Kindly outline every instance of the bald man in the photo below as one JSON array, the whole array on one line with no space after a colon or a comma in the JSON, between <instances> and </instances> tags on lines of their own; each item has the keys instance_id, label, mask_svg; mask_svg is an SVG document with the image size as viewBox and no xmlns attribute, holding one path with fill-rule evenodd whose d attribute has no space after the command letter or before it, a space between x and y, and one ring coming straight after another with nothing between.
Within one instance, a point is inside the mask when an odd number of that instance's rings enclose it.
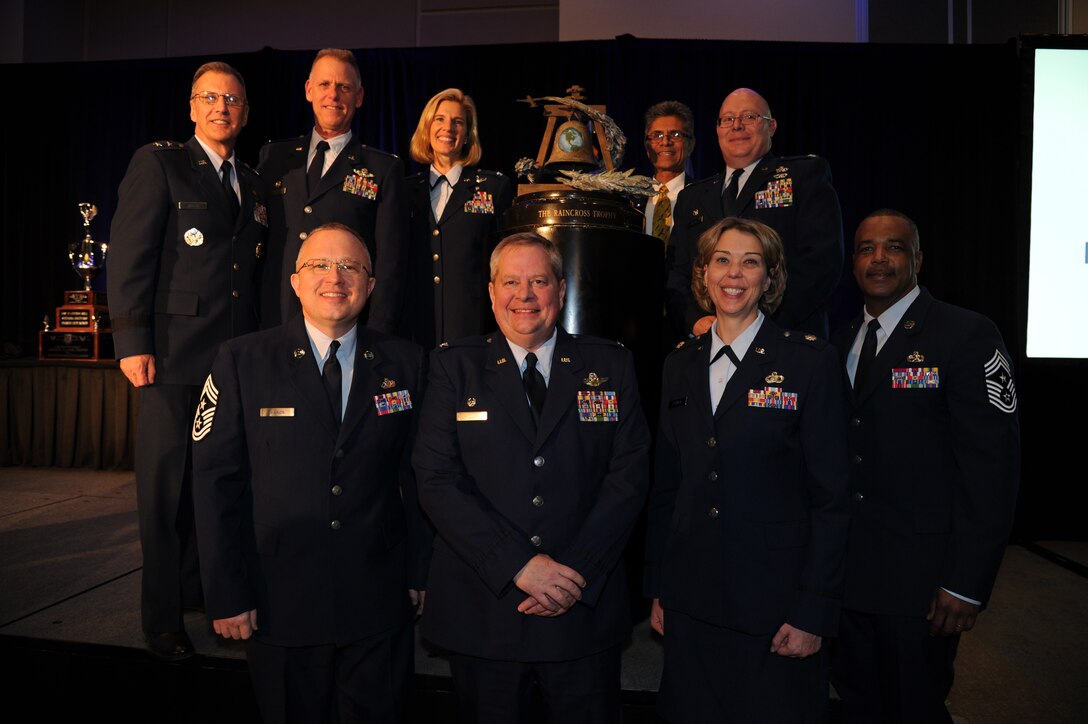
<instances>
[{"instance_id":1,"label":"bald man","mask_svg":"<svg viewBox=\"0 0 1088 724\"><path fill-rule=\"evenodd\" d=\"M706 332L713 320L698 309L690 288L692 267L698 237L722 217L734 216L761 221L774 229L783 240L788 280L783 302L773 318L782 327L829 337L827 304L838 283L843 263L843 233L840 207L827 161L814 155L777 157L771 152L772 140L778 126L766 100L754 90L741 87L724 98L716 121L718 142L726 168L720 173L684 188L677 199L667 261L666 304L671 332L676 341Z\"/></svg>"}]
</instances>

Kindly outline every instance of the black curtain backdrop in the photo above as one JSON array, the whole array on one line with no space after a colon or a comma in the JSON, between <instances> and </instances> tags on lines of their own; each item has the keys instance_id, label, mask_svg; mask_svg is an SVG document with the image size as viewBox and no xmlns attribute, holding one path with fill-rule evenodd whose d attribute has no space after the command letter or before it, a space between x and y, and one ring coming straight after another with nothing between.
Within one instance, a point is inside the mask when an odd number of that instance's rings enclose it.
<instances>
[{"instance_id":1,"label":"black curtain backdrop","mask_svg":"<svg viewBox=\"0 0 1088 724\"><path fill-rule=\"evenodd\" d=\"M925 261L920 280L939 298L983 312L998 324L1018 365L1025 460L1019 531L1030 537L1083 537L1083 526L1061 506L1061 484L1052 450L1074 447L1076 431L1049 429L1048 422L1061 413L1050 392L1051 367L1022 359L1026 265L1018 251L1020 147L1023 91L1018 45L907 45L652 40L624 36L611 40L562 43L373 50L357 49L366 93L355 124L362 141L402 156L411 171L419 170L406 152L424 102L441 89L456 85L477 100L485 167L511 175L519 157L535 157L546 125L540 111L517 101L527 96L562 95L574 83L583 87L589 103L604 105L629 138L623 168L650 171L642 145L642 114L651 103L672 98L689 104L696 118L695 177L709 176L722 168L713 122L723 97L737 86L751 87L766 96L779 125L772 148L778 155L816 154L829 158L842 207L848 247L859 220L871 210L889 205L911 215L920 227ZM236 152L255 167L259 148L267 140L298 136L312 128L312 114L302 90L314 52L265 49L257 53L131 61L0 66L0 85L4 92L0 233L3 312L0 318L5 357L35 356L41 322L79 282L66 257L67 244L83 236L77 202L93 201L100 211L91 228L95 239L107 241L119 183L135 148L156 139L185 140L193 134L187 103L192 73L200 63L220 58L237 67L246 78L252 111ZM849 271L849 255L832 311L833 327L857 312L861 303ZM631 293L655 280L631 279ZM912 454L909 435L904 438L904 454ZM104 290L104 274L94 286Z\"/></svg>"}]
</instances>

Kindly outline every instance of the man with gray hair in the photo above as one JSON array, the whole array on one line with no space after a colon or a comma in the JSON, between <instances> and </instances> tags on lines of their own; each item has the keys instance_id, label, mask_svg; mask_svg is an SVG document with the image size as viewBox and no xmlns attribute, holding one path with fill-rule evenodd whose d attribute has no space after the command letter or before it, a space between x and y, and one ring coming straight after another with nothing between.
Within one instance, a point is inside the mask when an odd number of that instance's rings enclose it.
<instances>
[{"instance_id":1,"label":"man with gray hair","mask_svg":"<svg viewBox=\"0 0 1088 724\"><path fill-rule=\"evenodd\" d=\"M560 253L552 242L532 232L511 235L498 244L491 257L490 296L499 331L442 345L431 354L431 373L413 460L422 504L437 531L422 635L447 651L464 721L499 724L532 720L534 687L543 694L548 721L602 724L621 721L620 651L631 630L628 591L620 559L647 494L649 434L639 397L632 355L617 342L568 334L559 324L566 289Z\"/></svg>"},{"instance_id":2,"label":"man with gray hair","mask_svg":"<svg viewBox=\"0 0 1088 724\"><path fill-rule=\"evenodd\" d=\"M314 127L310 133L291 139L268 143L261 149L259 169L269 200L270 239L267 269L262 282L262 328L285 322L299 312L299 303L290 286L293 263L304 239L318 225L337 221L350 227L364 240L373 260L377 286L363 319L372 328L393 334L398 328L408 270L408 215L404 165L398 157L360 143L351 130L353 119L364 98L360 69L351 50L328 48L318 51L305 84L305 97L313 107Z\"/></svg>"},{"instance_id":3,"label":"man with gray hair","mask_svg":"<svg viewBox=\"0 0 1088 724\"><path fill-rule=\"evenodd\" d=\"M669 236L674 224L672 212L680 192L688 183L685 166L695 146L693 113L686 105L677 101L664 101L653 105L646 111L644 126L644 142L647 155L654 168L654 178L659 184L659 195L648 198L645 210L645 233L661 238L667 248Z\"/></svg>"},{"instance_id":4,"label":"man with gray hair","mask_svg":"<svg viewBox=\"0 0 1088 724\"><path fill-rule=\"evenodd\" d=\"M136 150L119 190L119 199L111 230L108 269L108 294L116 351L123 374L141 392L135 458L142 561L141 618L148 646L154 655L171 660L190 656L194 649L183 625L183 611L203 608L193 524L188 433L201 388L220 342L258 328L257 274L267 232L267 214L260 180L234 153L235 144L248 118L249 106L243 76L225 62L204 63L194 74L189 105L196 132L188 142L158 141Z\"/></svg>"},{"instance_id":5,"label":"man with gray hair","mask_svg":"<svg viewBox=\"0 0 1088 724\"><path fill-rule=\"evenodd\" d=\"M844 254L841 213L828 162L814 155L777 157L770 150L778 125L765 98L751 89L738 88L725 97L716 120L718 141L725 166L722 172L686 187L677 200L665 294L673 342L706 332L713 320L698 308L691 291L692 264L699 235L722 218L733 216L764 222L778 233L784 245L789 285L774 321L782 327L827 338L829 331L827 306L841 275Z\"/></svg>"}]
</instances>

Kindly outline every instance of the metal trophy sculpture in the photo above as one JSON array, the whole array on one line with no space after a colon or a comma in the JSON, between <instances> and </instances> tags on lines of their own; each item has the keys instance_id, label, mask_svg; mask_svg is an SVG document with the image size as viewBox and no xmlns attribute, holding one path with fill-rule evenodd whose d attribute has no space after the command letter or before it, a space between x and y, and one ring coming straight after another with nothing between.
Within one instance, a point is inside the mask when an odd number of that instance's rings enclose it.
<instances>
[{"instance_id":1,"label":"metal trophy sculpture","mask_svg":"<svg viewBox=\"0 0 1088 724\"><path fill-rule=\"evenodd\" d=\"M78 242L69 243L69 259L75 271L84 281L84 291L92 292L91 280L104 265L108 251L108 246L106 242L97 243L92 239L90 231L90 221L94 219L97 214L97 209L95 205L87 202L82 202L77 205L84 220L83 224L85 232L84 238Z\"/></svg>"},{"instance_id":2,"label":"metal trophy sculpture","mask_svg":"<svg viewBox=\"0 0 1088 724\"><path fill-rule=\"evenodd\" d=\"M661 367L660 332L663 307L664 260L660 240L643 233L644 215L637 204L655 193L653 179L620 170L627 138L606 112L605 106L587 104L580 85L567 89L567 96L526 97L520 100L533 108L542 108L547 122L536 159L521 158L514 170L529 183L520 183L514 204L504 215L503 234L534 230L556 243L563 255L567 288L561 323L568 332L590 334L620 341L634 351L646 409L656 413L657 387Z\"/></svg>"},{"instance_id":3,"label":"metal trophy sculpture","mask_svg":"<svg viewBox=\"0 0 1088 724\"><path fill-rule=\"evenodd\" d=\"M47 360L95 361L113 358L113 342L106 294L92 290L92 280L105 264L108 248L107 242L95 242L90 233L90 223L98 213L95 204L80 202L77 207L83 218L84 238L68 245L68 256L74 270L83 281L83 289L64 292L64 304L56 309L55 325L50 330L49 317L43 319L43 329L39 334L39 359Z\"/></svg>"}]
</instances>

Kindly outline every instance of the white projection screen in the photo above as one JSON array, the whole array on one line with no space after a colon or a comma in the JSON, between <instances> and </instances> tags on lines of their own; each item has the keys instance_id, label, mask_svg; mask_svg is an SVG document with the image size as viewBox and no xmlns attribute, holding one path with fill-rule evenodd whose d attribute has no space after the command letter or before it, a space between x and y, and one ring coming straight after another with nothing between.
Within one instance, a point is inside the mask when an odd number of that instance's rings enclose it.
<instances>
[{"instance_id":1,"label":"white projection screen","mask_svg":"<svg viewBox=\"0 0 1088 724\"><path fill-rule=\"evenodd\" d=\"M1029 263L1026 350L1028 358L1088 358L1088 49L1039 49L1035 49L1032 145Z\"/></svg>"}]
</instances>

